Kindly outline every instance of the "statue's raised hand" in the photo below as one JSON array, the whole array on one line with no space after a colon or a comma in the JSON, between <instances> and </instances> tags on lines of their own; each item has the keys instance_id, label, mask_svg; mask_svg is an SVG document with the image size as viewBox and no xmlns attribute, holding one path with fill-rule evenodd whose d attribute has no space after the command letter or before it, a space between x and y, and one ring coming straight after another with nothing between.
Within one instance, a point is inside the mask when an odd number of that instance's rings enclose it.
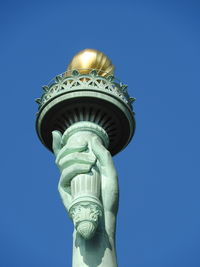
<instances>
[{"instance_id":1,"label":"statue's raised hand","mask_svg":"<svg viewBox=\"0 0 200 267\"><path fill-rule=\"evenodd\" d=\"M113 237L115 230L115 220L118 208L118 181L116 172L110 152L102 145L101 139L97 137L93 134L91 134L91 138L86 139L82 138L78 138L70 144L67 144L62 147L62 140L63 138L59 132L55 131L53 133L53 149L56 156L56 163L61 171L61 175L58 187L61 197L65 206L67 210L72 200L71 193L71 181L76 175L83 174L91 173L93 166L99 170L101 182L101 198L103 206L104 212L104 219L105 229L108 235Z\"/></svg>"}]
</instances>

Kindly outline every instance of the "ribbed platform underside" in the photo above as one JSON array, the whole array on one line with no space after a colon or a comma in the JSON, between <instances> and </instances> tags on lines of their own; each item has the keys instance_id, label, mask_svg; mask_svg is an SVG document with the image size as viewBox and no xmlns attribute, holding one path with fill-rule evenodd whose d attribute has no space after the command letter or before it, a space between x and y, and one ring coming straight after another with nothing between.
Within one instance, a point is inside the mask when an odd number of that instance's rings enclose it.
<instances>
[{"instance_id":1,"label":"ribbed platform underside","mask_svg":"<svg viewBox=\"0 0 200 267\"><path fill-rule=\"evenodd\" d=\"M52 137L51 132L54 130L58 130L63 133L68 127L77 122L84 121L88 121L93 122L97 124L103 128L107 133L109 137L110 144L108 149L109 149L112 155L114 155L124 148L129 142L134 132L135 127L135 123L132 112L129 109L125 112L117 105L105 100L100 98L90 97L74 97L72 98L64 99L56 104L56 102L51 105L51 103L38 115L38 119L36 123L37 132L42 142L52 151Z\"/></svg>"}]
</instances>

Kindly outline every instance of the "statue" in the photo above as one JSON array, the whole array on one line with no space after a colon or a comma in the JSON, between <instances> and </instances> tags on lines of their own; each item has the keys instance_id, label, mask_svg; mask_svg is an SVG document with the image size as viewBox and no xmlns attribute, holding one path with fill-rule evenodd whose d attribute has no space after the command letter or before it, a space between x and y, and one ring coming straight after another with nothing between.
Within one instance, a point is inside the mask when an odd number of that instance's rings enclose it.
<instances>
[{"instance_id":1,"label":"statue","mask_svg":"<svg viewBox=\"0 0 200 267\"><path fill-rule=\"evenodd\" d=\"M135 129L134 113L132 107L133 98L128 95L127 86L116 81L114 77L114 67L106 55L99 51L92 49L85 49L77 54L70 63L66 72L57 76L51 84L43 87L44 91L43 96L35 101L39 104L39 110L37 114L36 127L39 138L46 147L53 152L56 158L56 163L61 173L58 188L63 203L74 225L73 242L73 267L117 267L115 243L116 219L118 208L118 197L119 191L117 174L111 157L126 147L131 140Z\"/></svg>"}]
</instances>

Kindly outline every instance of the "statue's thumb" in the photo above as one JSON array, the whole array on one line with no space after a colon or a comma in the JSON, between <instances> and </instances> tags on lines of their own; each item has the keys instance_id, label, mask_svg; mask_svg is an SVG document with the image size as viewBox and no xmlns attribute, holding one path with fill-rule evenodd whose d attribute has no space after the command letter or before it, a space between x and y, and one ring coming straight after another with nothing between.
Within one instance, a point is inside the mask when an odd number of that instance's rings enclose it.
<instances>
[{"instance_id":1,"label":"statue's thumb","mask_svg":"<svg viewBox=\"0 0 200 267\"><path fill-rule=\"evenodd\" d=\"M62 134L58 131L56 130L52 132L52 148L55 155L56 157L59 152L61 148L61 142Z\"/></svg>"}]
</instances>

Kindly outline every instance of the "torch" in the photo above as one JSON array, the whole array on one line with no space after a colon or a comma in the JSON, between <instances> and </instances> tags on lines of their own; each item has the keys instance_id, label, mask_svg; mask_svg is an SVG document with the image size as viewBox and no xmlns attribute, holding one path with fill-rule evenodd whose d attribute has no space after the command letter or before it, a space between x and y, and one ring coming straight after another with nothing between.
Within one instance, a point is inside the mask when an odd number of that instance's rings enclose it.
<instances>
[{"instance_id":1,"label":"torch","mask_svg":"<svg viewBox=\"0 0 200 267\"><path fill-rule=\"evenodd\" d=\"M39 104L36 122L36 128L38 136L42 143L52 152L52 132L56 130L60 131L63 135L62 140L64 146L68 146L76 140L80 139L90 144L90 140L94 137L98 138L105 148L109 150L112 156L116 154L126 147L132 138L135 128L134 113L132 107L132 103L135 99L129 96L126 85L115 79L114 74L114 66L107 56L103 53L94 49L85 49L74 56L69 65L66 72L56 76L50 84L43 87L44 91L43 96L35 101ZM97 168L93 168L90 173L78 175L71 180L71 190L72 202L69 208L69 213L74 223L76 230L86 239L91 239L97 228L99 219L102 215L103 211L100 195L100 175ZM93 153L89 144L88 149L88 153Z\"/></svg>"}]
</instances>

